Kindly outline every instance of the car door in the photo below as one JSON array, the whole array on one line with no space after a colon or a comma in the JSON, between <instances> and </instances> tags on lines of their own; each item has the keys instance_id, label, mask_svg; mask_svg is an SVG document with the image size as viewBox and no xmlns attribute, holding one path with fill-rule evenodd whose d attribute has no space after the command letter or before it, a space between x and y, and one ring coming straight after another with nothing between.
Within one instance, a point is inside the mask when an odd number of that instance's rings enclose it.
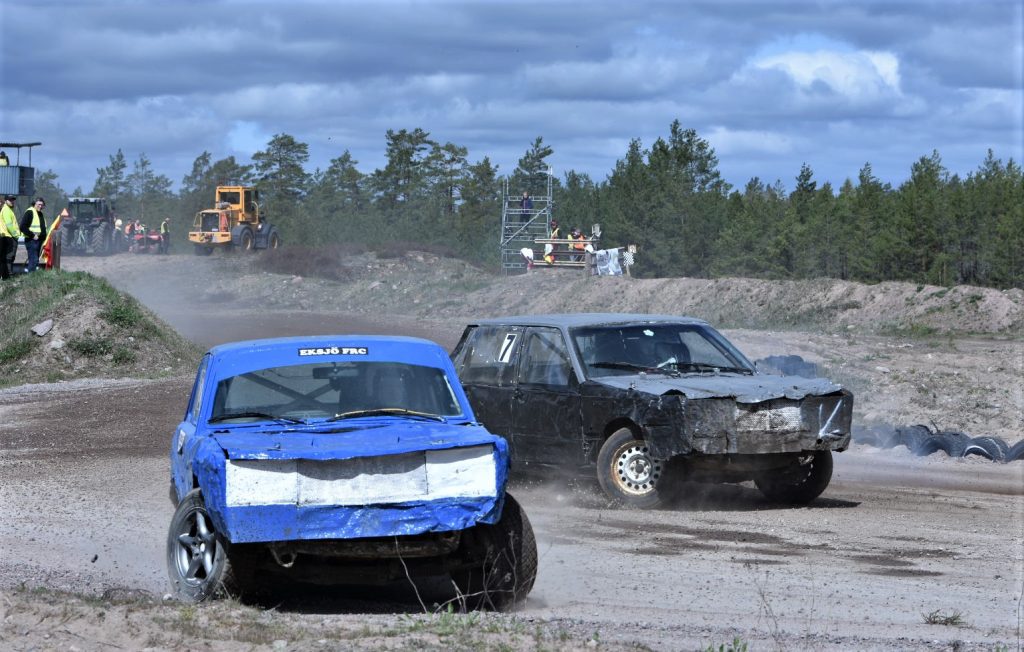
<instances>
[{"instance_id":1,"label":"car door","mask_svg":"<svg viewBox=\"0 0 1024 652\"><path fill-rule=\"evenodd\" d=\"M512 399L515 388L515 372L522 338L523 328L519 326L477 326L465 335L453 359L461 383L476 417L490 432L503 436L510 443L513 459L517 458L516 451L511 435L512 421Z\"/></svg>"},{"instance_id":2,"label":"car door","mask_svg":"<svg viewBox=\"0 0 1024 652\"><path fill-rule=\"evenodd\" d=\"M171 444L171 478L179 498L190 490L192 474L191 463L192 458L191 451L195 446L195 435L200 413L202 409L211 358L210 354L205 354L199 366L187 409L183 419L176 429Z\"/></svg>"},{"instance_id":3,"label":"car door","mask_svg":"<svg viewBox=\"0 0 1024 652\"><path fill-rule=\"evenodd\" d=\"M532 327L526 330L519 362L516 387L511 400L512 437L518 461L544 465L577 465L583 460L579 383L569 357L569 352L561 332L557 328Z\"/></svg>"}]
</instances>

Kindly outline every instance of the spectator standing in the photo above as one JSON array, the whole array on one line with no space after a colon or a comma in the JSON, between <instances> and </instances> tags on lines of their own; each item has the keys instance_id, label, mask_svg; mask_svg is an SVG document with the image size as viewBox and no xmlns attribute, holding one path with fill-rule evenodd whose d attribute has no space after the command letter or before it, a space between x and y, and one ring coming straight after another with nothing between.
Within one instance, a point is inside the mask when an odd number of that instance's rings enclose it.
<instances>
[{"instance_id":1,"label":"spectator standing","mask_svg":"<svg viewBox=\"0 0 1024 652\"><path fill-rule=\"evenodd\" d=\"M527 217L533 208L533 202L527 190L523 190L521 201L521 215L520 222L528 221L528 217Z\"/></svg>"},{"instance_id":2,"label":"spectator standing","mask_svg":"<svg viewBox=\"0 0 1024 652\"><path fill-rule=\"evenodd\" d=\"M9 160L7 155L5 151L0 150L0 166L9 166Z\"/></svg>"},{"instance_id":3,"label":"spectator standing","mask_svg":"<svg viewBox=\"0 0 1024 652\"><path fill-rule=\"evenodd\" d=\"M21 235L17 216L14 208L16 196L7 194L0 210L0 279L8 279L13 273L13 265L18 245L18 239Z\"/></svg>"},{"instance_id":4,"label":"spectator standing","mask_svg":"<svg viewBox=\"0 0 1024 652\"><path fill-rule=\"evenodd\" d=\"M44 214L45 202L42 197L37 197L33 205L23 215L19 227L24 238L28 257L25 272L34 272L38 267L40 250L47 233L47 227Z\"/></svg>"},{"instance_id":5,"label":"spectator standing","mask_svg":"<svg viewBox=\"0 0 1024 652\"><path fill-rule=\"evenodd\" d=\"M558 245L553 243L549 243L545 245L544 260L549 264L554 264L556 257L555 252L557 249ZM551 229L549 236L549 239L561 239L561 234L559 224L555 218L550 221Z\"/></svg>"},{"instance_id":6,"label":"spectator standing","mask_svg":"<svg viewBox=\"0 0 1024 652\"><path fill-rule=\"evenodd\" d=\"M162 221L159 228L160 232L160 243L158 251L162 254L169 254L170 238L170 218L168 217Z\"/></svg>"}]
</instances>

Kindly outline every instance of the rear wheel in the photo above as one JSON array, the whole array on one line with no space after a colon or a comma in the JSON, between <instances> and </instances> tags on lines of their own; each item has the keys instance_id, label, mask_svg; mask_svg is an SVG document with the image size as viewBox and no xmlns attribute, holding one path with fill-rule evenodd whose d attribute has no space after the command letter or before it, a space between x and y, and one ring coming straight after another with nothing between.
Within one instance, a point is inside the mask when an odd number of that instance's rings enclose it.
<instances>
[{"instance_id":1,"label":"rear wheel","mask_svg":"<svg viewBox=\"0 0 1024 652\"><path fill-rule=\"evenodd\" d=\"M663 477L664 461L654 458L651 454L647 442L639 438L628 428L621 428L611 435L605 442L598 455L597 464L597 474L599 483L606 494L615 500L629 506L641 508L655 508L666 502L668 495L666 483Z\"/></svg>"},{"instance_id":2,"label":"rear wheel","mask_svg":"<svg viewBox=\"0 0 1024 652\"><path fill-rule=\"evenodd\" d=\"M765 473L755 478L755 484L766 497L776 502L794 504L806 504L818 497L828 485L832 476L833 464L832 452L827 450L802 453L793 465L784 469Z\"/></svg>"},{"instance_id":3,"label":"rear wheel","mask_svg":"<svg viewBox=\"0 0 1024 652\"><path fill-rule=\"evenodd\" d=\"M276 229L275 229L270 232L268 237L267 248L271 250L275 250L280 247L281 241L280 237Z\"/></svg>"},{"instance_id":4,"label":"rear wheel","mask_svg":"<svg viewBox=\"0 0 1024 652\"><path fill-rule=\"evenodd\" d=\"M465 532L463 542L467 553L476 563L470 568L454 574L452 578L464 597L467 608L477 609L481 608L502 611L510 609L524 600L532 589L536 577L538 558L535 536L528 518L516 500L511 495L506 494L502 515L495 525L480 524Z\"/></svg>"},{"instance_id":5,"label":"rear wheel","mask_svg":"<svg viewBox=\"0 0 1024 652\"><path fill-rule=\"evenodd\" d=\"M108 230L109 226L106 224L98 224L92 231L90 245L92 253L96 255L106 255L110 253L109 248L109 240Z\"/></svg>"}]
</instances>

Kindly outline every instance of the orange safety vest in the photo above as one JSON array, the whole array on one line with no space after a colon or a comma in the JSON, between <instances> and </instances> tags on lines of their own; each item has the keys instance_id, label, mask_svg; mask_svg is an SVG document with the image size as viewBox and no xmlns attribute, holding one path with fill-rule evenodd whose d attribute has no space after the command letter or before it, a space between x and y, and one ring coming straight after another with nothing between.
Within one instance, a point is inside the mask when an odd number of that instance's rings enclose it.
<instances>
[{"instance_id":1,"label":"orange safety vest","mask_svg":"<svg viewBox=\"0 0 1024 652\"><path fill-rule=\"evenodd\" d=\"M578 241L570 246L575 249L580 251L585 250L586 242L586 237L582 233L577 237L573 239Z\"/></svg>"}]
</instances>

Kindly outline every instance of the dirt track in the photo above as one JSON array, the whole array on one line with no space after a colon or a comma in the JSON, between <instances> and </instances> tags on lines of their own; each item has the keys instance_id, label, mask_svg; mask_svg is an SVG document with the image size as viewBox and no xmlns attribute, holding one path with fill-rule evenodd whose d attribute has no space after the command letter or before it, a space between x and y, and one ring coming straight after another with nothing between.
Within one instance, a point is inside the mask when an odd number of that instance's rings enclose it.
<instances>
[{"instance_id":1,"label":"dirt track","mask_svg":"<svg viewBox=\"0 0 1024 652\"><path fill-rule=\"evenodd\" d=\"M698 488L672 509L649 512L610 509L589 483L520 483L513 488L533 521L540 549L540 575L522 615L598 632L603 643L617 648L636 642L657 649L696 649L741 637L758 649L990 649L998 643L1020 650L1024 558L1024 463L998 465L979 459L913 458L903 449L886 451L857 447L837 456L834 480L822 499L805 508L779 508L763 501L749 486ZM182 411L191 378L156 381L87 381L0 391L0 590L22 584L97 593L114 586L141 589L159 595L165 591L164 538L172 509L167 497L167 445ZM408 316L302 312L285 308L255 312L183 302L172 269L196 271L192 258L131 260L133 274L116 277L108 261L75 260L66 266L93 267L140 296L179 331L204 345L255 336L356 331L421 335L451 346L459 334L458 318L415 319ZM814 353L789 347L802 340L812 348L820 335L742 331L729 334L755 357L767 352ZM419 610L410 592L404 607L363 600L337 607L338 618L358 618L361 612ZM962 614L961 626L926 625L924 614ZM851 377L868 377L878 361L853 356ZM879 339L875 344L900 355L899 342ZM899 424L901 415L880 408L882 417ZM894 384L894 406L906 390ZM160 293L143 290L160 278Z\"/></svg>"}]
</instances>

